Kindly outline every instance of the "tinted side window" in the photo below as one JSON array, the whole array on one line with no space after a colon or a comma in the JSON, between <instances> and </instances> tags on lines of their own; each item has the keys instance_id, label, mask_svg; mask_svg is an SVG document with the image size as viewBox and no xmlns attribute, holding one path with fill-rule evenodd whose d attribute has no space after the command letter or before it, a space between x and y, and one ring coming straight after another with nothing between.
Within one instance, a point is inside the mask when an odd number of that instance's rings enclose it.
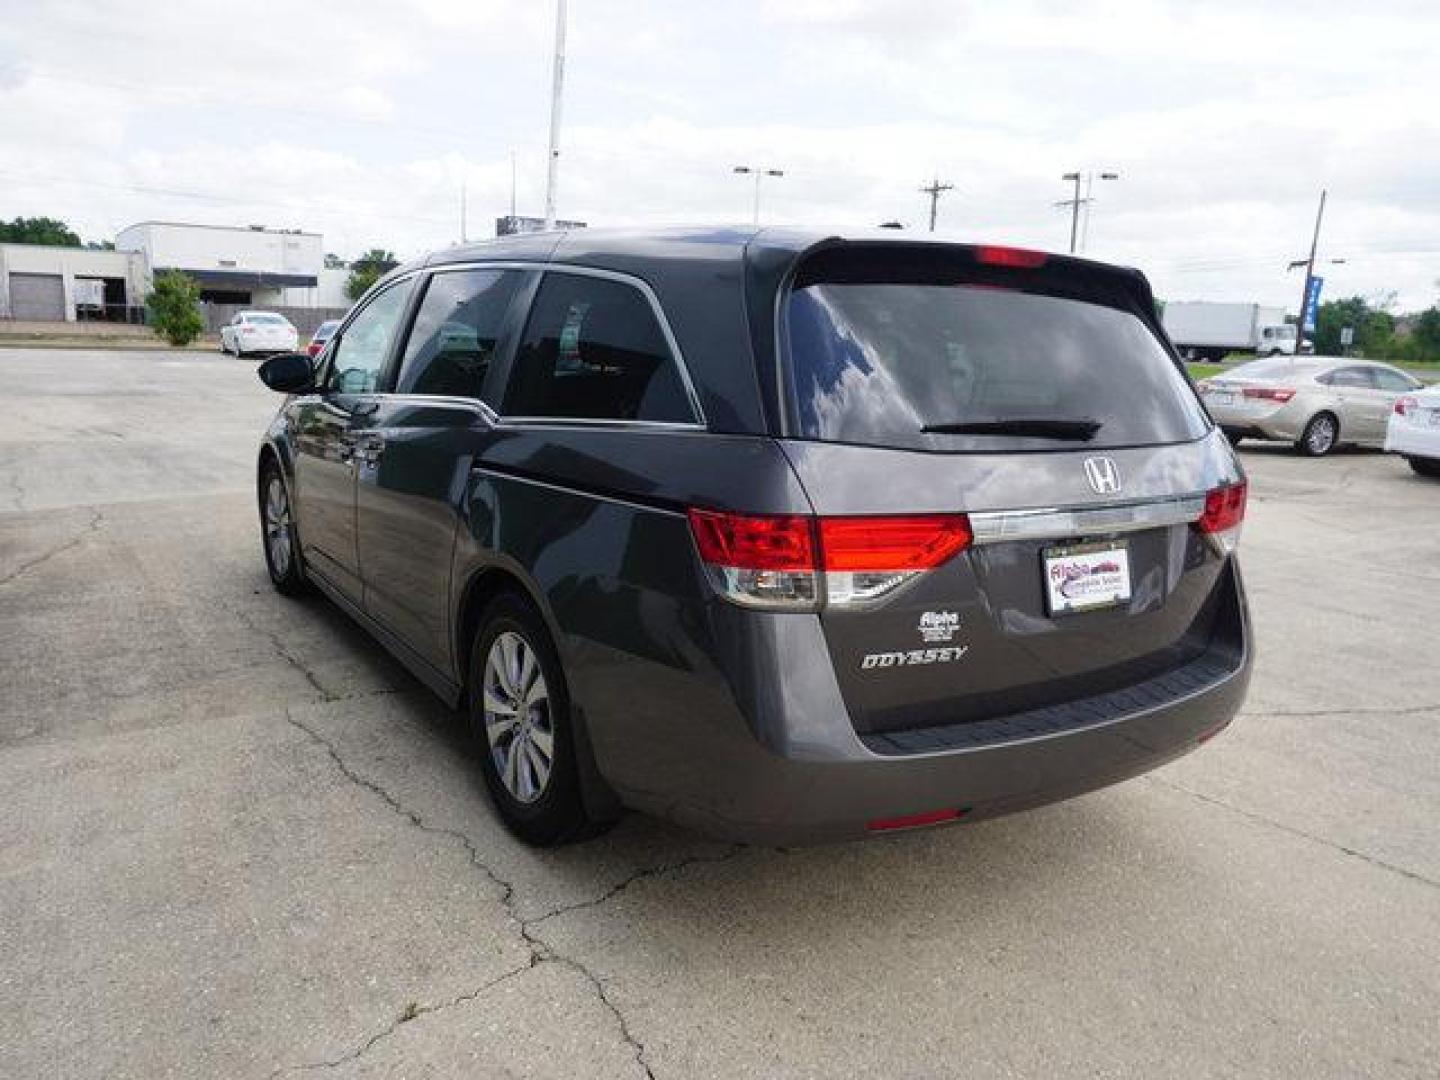
<instances>
[{"instance_id":1,"label":"tinted side window","mask_svg":"<svg viewBox=\"0 0 1440 1080\"><path fill-rule=\"evenodd\" d=\"M663 422L694 422L694 417L674 359L647 299L630 284L595 277L555 272L547 273L536 296L516 360L503 412L509 415Z\"/></svg>"},{"instance_id":2,"label":"tinted side window","mask_svg":"<svg viewBox=\"0 0 1440 1080\"><path fill-rule=\"evenodd\" d=\"M1394 392L1403 392L1415 389L1417 385L1407 377L1397 372L1382 368L1372 369L1378 386L1382 390Z\"/></svg>"},{"instance_id":3,"label":"tinted side window","mask_svg":"<svg viewBox=\"0 0 1440 1080\"><path fill-rule=\"evenodd\" d=\"M368 303L345 329L336 347L331 350L332 359L325 383L327 388L342 393L367 393L374 390L405 307L410 288L409 282L403 282L387 289Z\"/></svg>"},{"instance_id":4,"label":"tinted side window","mask_svg":"<svg viewBox=\"0 0 1440 1080\"><path fill-rule=\"evenodd\" d=\"M1342 387L1363 388L1373 388L1374 384L1370 370L1366 368L1352 367L1338 369L1330 374L1325 380L1329 385Z\"/></svg>"},{"instance_id":5,"label":"tinted side window","mask_svg":"<svg viewBox=\"0 0 1440 1080\"><path fill-rule=\"evenodd\" d=\"M396 392L481 398L483 386L508 309L520 285L521 275L516 271L474 270L436 273L430 281L408 338Z\"/></svg>"}]
</instances>

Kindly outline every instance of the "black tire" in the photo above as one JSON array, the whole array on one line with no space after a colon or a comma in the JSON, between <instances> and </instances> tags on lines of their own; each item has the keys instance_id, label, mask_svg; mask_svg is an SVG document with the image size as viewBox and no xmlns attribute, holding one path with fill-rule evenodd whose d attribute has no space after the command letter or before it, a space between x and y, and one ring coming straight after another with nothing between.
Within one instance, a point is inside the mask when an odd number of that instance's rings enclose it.
<instances>
[{"instance_id":1,"label":"black tire","mask_svg":"<svg viewBox=\"0 0 1440 1080\"><path fill-rule=\"evenodd\" d=\"M545 625L528 601L513 593L501 593L482 613L470 652L467 704L468 720L480 751L481 767L494 805L505 826L524 843L540 847L556 846L589 837L605 827L588 816L581 793L575 734L562 667ZM507 647L513 650L517 638L535 665L544 698L531 706L527 691L535 689L536 678L526 681L523 653L503 679L490 662L495 649L502 668ZM495 737L487 732L487 694L491 703L512 706L512 712L494 711ZM537 784L547 736L550 742L548 774ZM499 727L512 717L508 730Z\"/></svg>"},{"instance_id":2,"label":"black tire","mask_svg":"<svg viewBox=\"0 0 1440 1080\"><path fill-rule=\"evenodd\" d=\"M261 469L258 490L262 546L269 575L275 589L285 596L299 596L309 590L294 521L293 502L282 474L275 462L270 458Z\"/></svg>"},{"instance_id":3,"label":"black tire","mask_svg":"<svg viewBox=\"0 0 1440 1080\"><path fill-rule=\"evenodd\" d=\"M1313 457L1321 457L1331 452L1339 443L1340 428L1338 418L1331 412L1321 412L1312 417L1307 423L1295 447L1303 455Z\"/></svg>"},{"instance_id":4,"label":"black tire","mask_svg":"<svg viewBox=\"0 0 1440 1080\"><path fill-rule=\"evenodd\" d=\"M1414 473L1429 478L1440 478L1440 459L1416 457L1409 457L1407 460Z\"/></svg>"}]
</instances>

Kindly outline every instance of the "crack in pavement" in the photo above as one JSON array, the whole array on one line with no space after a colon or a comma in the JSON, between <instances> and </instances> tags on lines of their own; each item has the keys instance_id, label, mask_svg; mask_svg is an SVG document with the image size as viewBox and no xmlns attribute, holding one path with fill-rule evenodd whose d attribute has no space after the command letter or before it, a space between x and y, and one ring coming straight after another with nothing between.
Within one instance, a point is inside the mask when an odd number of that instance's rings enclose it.
<instances>
[{"instance_id":1,"label":"crack in pavement","mask_svg":"<svg viewBox=\"0 0 1440 1080\"><path fill-rule=\"evenodd\" d=\"M1277 710L1243 711L1237 714L1237 718L1255 719L1351 716L1387 716L1432 715L1440 716L1440 704L1428 704L1419 706L1367 707L1308 710Z\"/></svg>"},{"instance_id":2,"label":"crack in pavement","mask_svg":"<svg viewBox=\"0 0 1440 1080\"><path fill-rule=\"evenodd\" d=\"M266 638L276 656L302 675L310 686L319 694L321 703L334 703L374 697L403 694L407 690L397 687L383 687L340 693L324 685L311 667L285 644L278 632L265 629L259 626L249 614L237 608L230 608L231 613L252 632Z\"/></svg>"},{"instance_id":3,"label":"crack in pavement","mask_svg":"<svg viewBox=\"0 0 1440 1080\"><path fill-rule=\"evenodd\" d=\"M562 953L534 929L540 923L571 911L598 907L643 880L677 872L690 865L728 861L745 850L738 845L720 855L699 856L659 866L638 869L598 897L557 908L536 917L524 918L515 910L515 885L486 863L472 839L461 830L433 825L377 782L359 773L346 762L334 743L315 728L302 721L287 707L284 712L285 720L319 745L346 779L376 796L392 811L421 831L459 841L472 863L499 891L500 905L530 952L527 963L449 1002L438 1005L418 1007L367 1038L356 1049L334 1061L323 1061L282 1068L271 1075L338 1065L356 1060L414 1018L470 1002L500 983L547 962L562 965L586 979L594 989L598 999L613 1016L623 1042L632 1049L637 1064L649 1080L654 1080L654 1073L646 1057L646 1045L634 1034L624 1013L612 997L606 981L575 957Z\"/></svg>"},{"instance_id":4,"label":"crack in pavement","mask_svg":"<svg viewBox=\"0 0 1440 1080\"><path fill-rule=\"evenodd\" d=\"M7 482L14 492L15 512L25 512L27 497L19 475L18 469L7 474Z\"/></svg>"},{"instance_id":5,"label":"crack in pavement","mask_svg":"<svg viewBox=\"0 0 1440 1080\"><path fill-rule=\"evenodd\" d=\"M104 520L104 513L96 508L92 513L91 521L78 534L18 567L0 579L0 587L8 584L38 566L43 564L80 544L99 529Z\"/></svg>"},{"instance_id":6,"label":"crack in pavement","mask_svg":"<svg viewBox=\"0 0 1440 1080\"><path fill-rule=\"evenodd\" d=\"M1236 806L1221 799L1188 788L1157 776L1152 775L1145 778L1151 783L1166 787L1200 801L1223 809L1254 822L1326 847L1429 887L1440 888L1440 882L1416 872L1397 865L1363 851L1276 820L1265 815Z\"/></svg>"},{"instance_id":7,"label":"crack in pavement","mask_svg":"<svg viewBox=\"0 0 1440 1080\"><path fill-rule=\"evenodd\" d=\"M637 883L650 878L668 875L694 865L720 863L730 861L746 850L745 845L732 844L722 853L714 855L700 855L641 869L617 883L596 897L561 906L525 920L530 927L574 911L602 906Z\"/></svg>"},{"instance_id":8,"label":"crack in pavement","mask_svg":"<svg viewBox=\"0 0 1440 1080\"><path fill-rule=\"evenodd\" d=\"M482 994L514 977L532 969L537 964L532 954L530 961L510 970L483 984L474 990L437 1005L414 1005L408 1008L386 1027L372 1035L353 1050L336 1059L313 1062L283 1068L271 1074L272 1078L291 1073L339 1067L360 1058L378 1043L390 1037L403 1025L426 1015L441 1012L474 1001Z\"/></svg>"}]
</instances>

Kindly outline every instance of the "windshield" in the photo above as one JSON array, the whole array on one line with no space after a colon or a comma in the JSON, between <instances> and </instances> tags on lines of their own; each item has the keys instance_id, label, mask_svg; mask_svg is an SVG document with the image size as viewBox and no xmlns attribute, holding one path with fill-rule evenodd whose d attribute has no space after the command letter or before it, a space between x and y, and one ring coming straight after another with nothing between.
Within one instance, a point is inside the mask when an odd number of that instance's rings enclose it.
<instances>
[{"instance_id":1,"label":"windshield","mask_svg":"<svg viewBox=\"0 0 1440 1080\"><path fill-rule=\"evenodd\" d=\"M828 441L953 452L1118 447L1189 441L1204 435L1209 426L1188 384L1152 332L1135 315L1110 306L1049 295L974 285L822 282L795 289L787 303L790 373L798 431L805 437Z\"/></svg>"}]
</instances>

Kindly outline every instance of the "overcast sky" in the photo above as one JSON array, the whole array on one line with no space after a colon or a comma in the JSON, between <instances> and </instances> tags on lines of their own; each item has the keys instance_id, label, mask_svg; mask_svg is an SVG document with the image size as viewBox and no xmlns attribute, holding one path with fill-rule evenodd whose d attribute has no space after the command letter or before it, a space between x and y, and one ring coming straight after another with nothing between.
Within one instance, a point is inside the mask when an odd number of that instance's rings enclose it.
<instances>
[{"instance_id":1,"label":"overcast sky","mask_svg":"<svg viewBox=\"0 0 1440 1080\"><path fill-rule=\"evenodd\" d=\"M570 0L559 214L596 223L748 221L752 188L730 169L741 162L785 169L764 191L765 222L842 229L899 219L909 230L926 228L927 198L917 190L934 176L956 185L940 202L940 230L952 236L1064 250L1069 229L1062 172L1116 170L1121 179L1097 183L1086 254L1142 267L1163 298L1249 299L1295 307L1301 284L1285 263L1306 253L1320 189L1331 192L1321 244L1327 296L1397 294L1399 311L1428 306L1440 296L1440 2L1089 2L1053 0ZM459 239L461 177L468 182L470 236L488 236L511 200L511 153L517 164L519 213L542 212L554 9L552 0L251 0L243 5L195 0L6 0L0 26L0 217L43 214L65 218L87 239L105 239L140 219L296 227L325 234L327 248L347 257L376 244L408 257Z\"/></svg>"}]
</instances>

